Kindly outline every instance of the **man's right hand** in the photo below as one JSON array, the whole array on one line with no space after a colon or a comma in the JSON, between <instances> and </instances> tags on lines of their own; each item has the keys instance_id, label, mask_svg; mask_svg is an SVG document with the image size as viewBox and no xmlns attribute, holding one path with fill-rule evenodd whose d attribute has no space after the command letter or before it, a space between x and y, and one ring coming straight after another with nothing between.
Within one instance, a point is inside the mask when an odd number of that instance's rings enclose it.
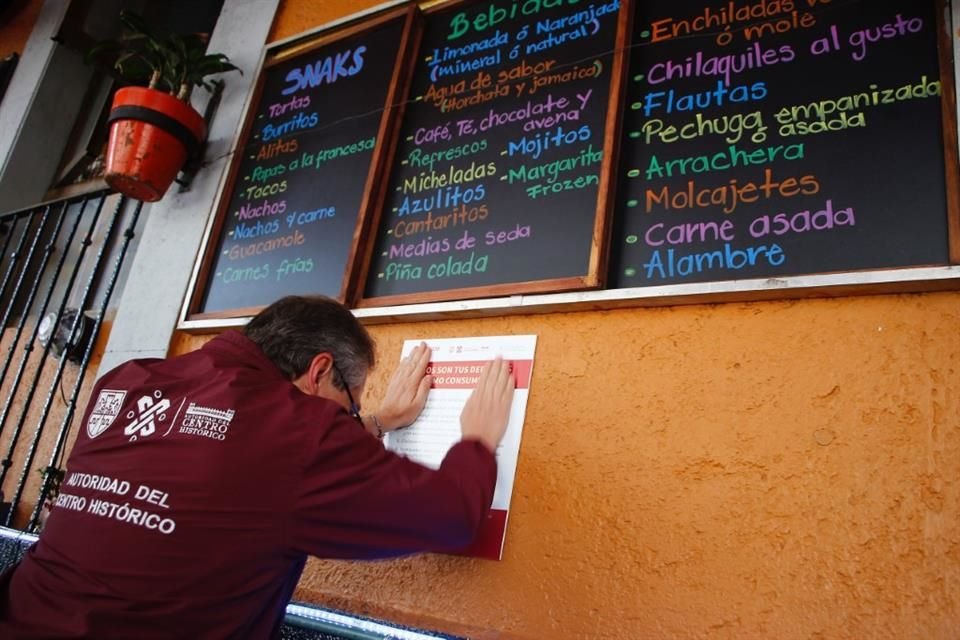
<instances>
[{"instance_id":1,"label":"man's right hand","mask_svg":"<svg viewBox=\"0 0 960 640\"><path fill-rule=\"evenodd\" d=\"M478 384L465 404L460 420L463 439L475 439L483 443L491 452L495 452L497 447L505 432L508 422L515 387L514 378L510 370L510 364L499 357L486 365L480 375Z\"/></svg>"}]
</instances>

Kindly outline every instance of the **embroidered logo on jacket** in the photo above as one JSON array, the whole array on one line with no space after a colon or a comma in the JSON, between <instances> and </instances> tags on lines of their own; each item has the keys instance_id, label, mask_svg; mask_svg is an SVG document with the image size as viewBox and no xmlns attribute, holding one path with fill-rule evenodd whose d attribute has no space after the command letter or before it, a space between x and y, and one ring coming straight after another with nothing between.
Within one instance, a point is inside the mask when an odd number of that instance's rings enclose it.
<instances>
[{"instance_id":1,"label":"embroidered logo on jacket","mask_svg":"<svg viewBox=\"0 0 960 640\"><path fill-rule=\"evenodd\" d=\"M147 437L156 432L156 423L166 421L166 411L171 407L168 399L164 398L159 390L155 390L152 395L145 395L140 397L137 402L137 411L131 410L126 414L127 418L133 420L124 428L124 434L130 437L131 443L141 437Z\"/></svg>"},{"instance_id":2,"label":"embroidered logo on jacket","mask_svg":"<svg viewBox=\"0 0 960 640\"><path fill-rule=\"evenodd\" d=\"M94 407L88 419L87 426L88 436L92 439L103 433L114 421L119 414L127 392L123 390L102 389L98 397Z\"/></svg>"},{"instance_id":3,"label":"embroidered logo on jacket","mask_svg":"<svg viewBox=\"0 0 960 640\"><path fill-rule=\"evenodd\" d=\"M178 433L201 436L220 441L225 440L229 426L235 414L235 410L231 409L225 410L199 406L191 402L185 413Z\"/></svg>"}]
</instances>

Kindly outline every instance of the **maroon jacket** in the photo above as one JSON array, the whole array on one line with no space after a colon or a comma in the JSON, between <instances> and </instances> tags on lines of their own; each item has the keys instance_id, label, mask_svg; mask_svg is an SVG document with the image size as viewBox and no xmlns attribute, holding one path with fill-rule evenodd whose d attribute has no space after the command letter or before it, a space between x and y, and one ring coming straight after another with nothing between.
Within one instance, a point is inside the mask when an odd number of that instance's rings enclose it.
<instances>
[{"instance_id":1,"label":"maroon jacket","mask_svg":"<svg viewBox=\"0 0 960 640\"><path fill-rule=\"evenodd\" d=\"M308 554L329 558L380 558L427 550L454 550L469 543L489 511L497 468L492 454L478 441L463 441L451 449L439 470L431 470L389 452L336 403L301 393L243 334L228 331L199 350L170 360L134 360L108 373L98 382L80 427L60 495L41 536L0 592L0 638L265 638L276 632Z\"/></svg>"}]
</instances>

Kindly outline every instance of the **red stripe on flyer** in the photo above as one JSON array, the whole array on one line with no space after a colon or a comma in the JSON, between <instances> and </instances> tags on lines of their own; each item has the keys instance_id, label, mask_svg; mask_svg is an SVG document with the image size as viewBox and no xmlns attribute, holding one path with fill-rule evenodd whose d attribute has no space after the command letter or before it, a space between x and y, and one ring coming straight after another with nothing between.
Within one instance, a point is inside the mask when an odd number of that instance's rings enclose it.
<instances>
[{"instance_id":1,"label":"red stripe on flyer","mask_svg":"<svg viewBox=\"0 0 960 640\"><path fill-rule=\"evenodd\" d=\"M429 363L426 372L433 376L431 388L440 389L473 389L477 385L480 374L488 361L439 361ZM529 389L533 360L509 360L517 389Z\"/></svg>"},{"instance_id":2,"label":"red stripe on flyer","mask_svg":"<svg viewBox=\"0 0 960 640\"><path fill-rule=\"evenodd\" d=\"M458 555L482 558L492 560L500 560L505 533L508 510L491 509L477 537L472 544L455 554Z\"/></svg>"}]
</instances>

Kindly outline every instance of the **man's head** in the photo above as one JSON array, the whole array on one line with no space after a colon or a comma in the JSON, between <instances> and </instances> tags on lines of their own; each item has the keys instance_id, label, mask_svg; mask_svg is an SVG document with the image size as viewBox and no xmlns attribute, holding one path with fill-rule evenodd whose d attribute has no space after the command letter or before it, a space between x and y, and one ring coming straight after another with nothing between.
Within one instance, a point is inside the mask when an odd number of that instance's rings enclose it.
<instances>
[{"instance_id":1,"label":"man's head","mask_svg":"<svg viewBox=\"0 0 960 640\"><path fill-rule=\"evenodd\" d=\"M368 372L375 364L374 344L366 330L349 310L334 300L321 296L288 296L273 303L252 319L244 329L245 335L260 347L267 357L299 388L306 393L329 398L349 408L348 391L358 400L362 394Z\"/></svg>"}]
</instances>

